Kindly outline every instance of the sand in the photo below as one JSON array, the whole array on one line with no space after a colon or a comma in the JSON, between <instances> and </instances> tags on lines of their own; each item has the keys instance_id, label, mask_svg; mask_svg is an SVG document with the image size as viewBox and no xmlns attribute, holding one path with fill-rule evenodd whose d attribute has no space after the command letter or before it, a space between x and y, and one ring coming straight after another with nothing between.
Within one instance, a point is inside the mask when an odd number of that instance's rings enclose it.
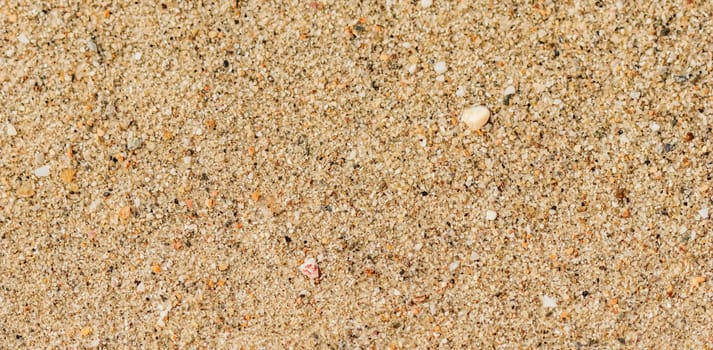
<instances>
[{"instance_id":1,"label":"sand","mask_svg":"<svg viewBox=\"0 0 713 350\"><path fill-rule=\"evenodd\" d=\"M713 349L713 262L711 156L713 2L694 0L643 2L611 1L186 1L11 1L0 7L0 348L355 349L533 349ZM459 121L463 110L475 104L490 108L490 122L475 132Z\"/></svg>"}]
</instances>

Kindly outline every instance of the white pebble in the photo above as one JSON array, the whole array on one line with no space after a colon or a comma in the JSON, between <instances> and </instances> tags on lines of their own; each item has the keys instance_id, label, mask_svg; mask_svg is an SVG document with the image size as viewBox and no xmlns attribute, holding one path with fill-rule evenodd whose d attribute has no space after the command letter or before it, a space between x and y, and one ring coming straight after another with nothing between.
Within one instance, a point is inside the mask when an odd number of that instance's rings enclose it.
<instances>
[{"instance_id":1,"label":"white pebble","mask_svg":"<svg viewBox=\"0 0 713 350\"><path fill-rule=\"evenodd\" d=\"M442 74L446 72L447 70L447 66L445 62L441 61L434 63L434 71L438 74Z\"/></svg>"},{"instance_id":2,"label":"white pebble","mask_svg":"<svg viewBox=\"0 0 713 350\"><path fill-rule=\"evenodd\" d=\"M414 74L416 72L417 68L416 64L412 64L407 67L407 71L411 74Z\"/></svg>"},{"instance_id":3,"label":"white pebble","mask_svg":"<svg viewBox=\"0 0 713 350\"><path fill-rule=\"evenodd\" d=\"M641 92L637 91L631 91L629 95L632 99L637 100L641 97Z\"/></svg>"},{"instance_id":4,"label":"white pebble","mask_svg":"<svg viewBox=\"0 0 713 350\"><path fill-rule=\"evenodd\" d=\"M701 219L707 219L709 216L709 212L707 207L703 207L705 208L701 208L698 213Z\"/></svg>"},{"instance_id":5,"label":"white pebble","mask_svg":"<svg viewBox=\"0 0 713 350\"><path fill-rule=\"evenodd\" d=\"M421 7L426 8L430 7L433 3L433 0L421 0L420 3Z\"/></svg>"},{"instance_id":6,"label":"white pebble","mask_svg":"<svg viewBox=\"0 0 713 350\"><path fill-rule=\"evenodd\" d=\"M557 300L556 298L545 295L544 294L541 298L542 303L543 307L549 308L553 308L557 307Z\"/></svg>"},{"instance_id":7,"label":"white pebble","mask_svg":"<svg viewBox=\"0 0 713 350\"><path fill-rule=\"evenodd\" d=\"M516 90L513 85L510 85L504 90L503 95L506 96L515 94Z\"/></svg>"},{"instance_id":8,"label":"white pebble","mask_svg":"<svg viewBox=\"0 0 713 350\"><path fill-rule=\"evenodd\" d=\"M442 75L438 75L436 79L436 80L440 82L444 82L445 81L445 77Z\"/></svg>"},{"instance_id":9,"label":"white pebble","mask_svg":"<svg viewBox=\"0 0 713 350\"><path fill-rule=\"evenodd\" d=\"M394 296L400 296L401 294L401 292L396 289L395 288L392 292Z\"/></svg>"},{"instance_id":10,"label":"white pebble","mask_svg":"<svg viewBox=\"0 0 713 350\"><path fill-rule=\"evenodd\" d=\"M18 36L18 41L23 44L28 44L30 42L26 35L23 33Z\"/></svg>"},{"instance_id":11,"label":"white pebble","mask_svg":"<svg viewBox=\"0 0 713 350\"><path fill-rule=\"evenodd\" d=\"M8 123L6 125L6 131L8 136L13 136L17 135L17 132L15 128L12 124Z\"/></svg>"},{"instance_id":12,"label":"white pebble","mask_svg":"<svg viewBox=\"0 0 713 350\"><path fill-rule=\"evenodd\" d=\"M461 86L458 86L457 91L456 89L455 95L458 97L464 97L466 93L466 91L465 87Z\"/></svg>"},{"instance_id":13,"label":"white pebble","mask_svg":"<svg viewBox=\"0 0 713 350\"><path fill-rule=\"evenodd\" d=\"M449 271L453 272L454 271L458 268L460 264L459 263L458 261L454 261L456 262L452 262L449 266Z\"/></svg>"},{"instance_id":14,"label":"white pebble","mask_svg":"<svg viewBox=\"0 0 713 350\"><path fill-rule=\"evenodd\" d=\"M50 166L48 165L46 165L36 169L34 172L37 177L45 177L49 176L50 170Z\"/></svg>"},{"instance_id":15,"label":"white pebble","mask_svg":"<svg viewBox=\"0 0 713 350\"><path fill-rule=\"evenodd\" d=\"M652 122L650 125L651 130L655 132L659 130L660 130L660 125L655 122Z\"/></svg>"},{"instance_id":16,"label":"white pebble","mask_svg":"<svg viewBox=\"0 0 713 350\"><path fill-rule=\"evenodd\" d=\"M137 286L136 288L137 292L141 293L145 291L145 286L143 282L140 282Z\"/></svg>"},{"instance_id":17,"label":"white pebble","mask_svg":"<svg viewBox=\"0 0 713 350\"><path fill-rule=\"evenodd\" d=\"M473 252L471 255L471 260L475 261L479 259L479 254L477 252Z\"/></svg>"},{"instance_id":18,"label":"white pebble","mask_svg":"<svg viewBox=\"0 0 713 350\"><path fill-rule=\"evenodd\" d=\"M489 210L488 210L485 217L487 221L492 221L496 219L497 218L497 214L495 211Z\"/></svg>"},{"instance_id":19,"label":"white pebble","mask_svg":"<svg viewBox=\"0 0 713 350\"><path fill-rule=\"evenodd\" d=\"M91 51L97 51L97 46L95 42L91 39L87 39L86 42L87 48Z\"/></svg>"},{"instance_id":20,"label":"white pebble","mask_svg":"<svg viewBox=\"0 0 713 350\"><path fill-rule=\"evenodd\" d=\"M417 252L421 250L423 246L422 243L416 243L418 244L414 245L414 252L415 250Z\"/></svg>"},{"instance_id":21,"label":"white pebble","mask_svg":"<svg viewBox=\"0 0 713 350\"><path fill-rule=\"evenodd\" d=\"M487 107L483 106L472 106L464 110L461 116L461 121L465 123L468 127L474 130L477 130L484 126L488 121L490 116L490 112Z\"/></svg>"},{"instance_id":22,"label":"white pebble","mask_svg":"<svg viewBox=\"0 0 713 350\"><path fill-rule=\"evenodd\" d=\"M142 58L142 53L140 52L136 52L133 54L133 58L138 61L139 60Z\"/></svg>"}]
</instances>

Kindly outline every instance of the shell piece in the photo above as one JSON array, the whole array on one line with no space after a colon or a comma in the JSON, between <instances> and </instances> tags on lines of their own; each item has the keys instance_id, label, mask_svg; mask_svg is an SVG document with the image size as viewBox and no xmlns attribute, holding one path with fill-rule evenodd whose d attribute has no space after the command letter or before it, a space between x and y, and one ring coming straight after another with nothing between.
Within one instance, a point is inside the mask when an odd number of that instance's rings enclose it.
<instances>
[{"instance_id":1,"label":"shell piece","mask_svg":"<svg viewBox=\"0 0 713 350\"><path fill-rule=\"evenodd\" d=\"M547 295L543 295L541 298L542 303L543 307L548 308L553 308L557 307L557 299L553 297L551 297Z\"/></svg>"},{"instance_id":2,"label":"shell piece","mask_svg":"<svg viewBox=\"0 0 713 350\"><path fill-rule=\"evenodd\" d=\"M299 268L302 273L306 276L311 279L315 279L319 277L319 268L317 264L315 259L310 257L311 258L306 258L304 262Z\"/></svg>"},{"instance_id":3,"label":"shell piece","mask_svg":"<svg viewBox=\"0 0 713 350\"><path fill-rule=\"evenodd\" d=\"M488 108L484 106L473 106L465 109L461 116L461 121L465 123L470 129L474 130L478 130L484 126L488 121L490 116L490 112Z\"/></svg>"}]
</instances>

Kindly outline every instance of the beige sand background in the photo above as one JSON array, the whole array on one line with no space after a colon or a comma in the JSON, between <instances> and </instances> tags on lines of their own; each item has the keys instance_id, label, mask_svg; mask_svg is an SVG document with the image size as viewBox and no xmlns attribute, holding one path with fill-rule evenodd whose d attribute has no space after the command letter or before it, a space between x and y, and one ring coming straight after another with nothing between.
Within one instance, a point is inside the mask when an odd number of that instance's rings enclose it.
<instances>
[{"instance_id":1,"label":"beige sand background","mask_svg":"<svg viewBox=\"0 0 713 350\"><path fill-rule=\"evenodd\" d=\"M712 234L708 210L712 208L711 157L713 6L710 1L432 1L164 1L1 1L0 20L0 348L155 348L202 349L259 348L382 349L435 348L700 349L713 347ZM491 122L476 133L458 121L463 109L478 103L492 110ZM298 267L309 257L315 258L322 276L316 281L303 276ZM445 73L435 73L438 61L447 64Z\"/></svg>"}]
</instances>

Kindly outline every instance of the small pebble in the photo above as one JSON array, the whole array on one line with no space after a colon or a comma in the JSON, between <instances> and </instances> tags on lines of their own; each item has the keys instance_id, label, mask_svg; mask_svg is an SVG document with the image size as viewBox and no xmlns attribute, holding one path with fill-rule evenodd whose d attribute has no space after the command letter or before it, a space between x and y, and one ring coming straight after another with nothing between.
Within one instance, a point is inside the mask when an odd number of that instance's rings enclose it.
<instances>
[{"instance_id":1,"label":"small pebble","mask_svg":"<svg viewBox=\"0 0 713 350\"><path fill-rule=\"evenodd\" d=\"M24 184L19 187L16 191L16 193L19 197L23 198L27 198L32 197L35 193L34 189L28 184Z\"/></svg>"},{"instance_id":2,"label":"small pebble","mask_svg":"<svg viewBox=\"0 0 713 350\"><path fill-rule=\"evenodd\" d=\"M299 270L307 277L311 279L315 279L319 277L320 273L319 272L319 268L314 258L309 257L305 259L304 264L300 265Z\"/></svg>"},{"instance_id":3,"label":"small pebble","mask_svg":"<svg viewBox=\"0 0 713 350\"><path fill-rule=\"evenodd\" d=\"M50 166L48 165L46 165L36 169L34 172L37 177L45 177L49 176L50 170Z\"/></svg>"},{"instance_id":4,"label":"small pebble","mask_svg":"<svg viewBox=\"0 0 713 350\"><path fill-rule=\"evenodd\" d=\"M447 66L445 62L441 61L434 63L434 71L438 74L442 74L446 72L447 70Z\"/></svg>"},{"instance_id":5,"label":"small pebble","mask_svg":"<svg viewBox=\"0 0 713 350\"><path fill-rule=\"evenodd\" d=\"M457 91L456 89L455 95L458 97L464 97L466 93L466 91L465 87L461 86L458 86Z\"/></svg>"},{"instance_id":6,"label":"small pebble","mask_svg":"<svg viewBox=\"0 0 713 350\"><path fill-rule=\"evenodd\" d=\"M15 128L12 124L8 123L6 125L6 131L8 136L16 136L17 134L17 132Z\"/></svg>"},{"instance_id":7,"label":"small pebble","mask_svg":"<svg viewBox=\"0 0 713 350\"><path fill-rule=\"evenodd\" d=\"M557 302L556 298L551 297L546 295L543 295L541 298L542 303L543 307L549 308L553 308L557 307Z\"/></svg>"},{"instance_id":8,"label":"small pebble","mask_svg":"<svg viewBox=\"0 0 713 350\"><path fill-rule=\"evenodd\" d=\"M703 207L705 208L701 208L698 213L701 219L707 219L709 216L709 211L707 207Z\"/></svg>"},{"instance_id":9,"label":"small pebble","mask_svg":"<svg viewBox=\"0 0 713 350\"><path fill-rule=\"evenodd\" d=\"M23 33L18 36L18 41L23 44L28 44L30 42L26 35Z\"/></svg>"},{"instance_id":10,"label":"small pebble","mask_svg":"<svg viewBox=\"0 0 713 350\"><path fill-rule=\"evenodd\" d=\"M650 125L650 129L655 132L660 130L660 125L658 123L652 122Z\"/></svg>"},{"instance_id":11,"label":"small pebble","mask_svg":"<svg viewBox=\"0 0 713 350\"><path fill-rule=\"evenodd\" d=\"M131 214L131 208L128 206L123 206L125 207L121 207L118 212L118 217L123 220L127 220L130 218Z\"/></svg>"},{"instance_id":12,"label":"small pebble","mask_svg":"<svg viewBox=\"0 0 713 350\"><path fill-rule=\"evenodd\" d=\"M86 41L86 45L88 50L96 52L97 50L97 46L95 42L91 39L87 39Z\"/></svg>"},{"instance_id":13,"label":"small pebble","mask_svg":"<svg viewBox=\"0 0 713 350\"><path fill-rule=\"evenodd\" d=\"M489 210L488 210L485 217L487 221L492 221L496 219L497 218L497 214L495 211Z\"/></svg>"},{"instance_id":14,"label":"small pebble","mask_svg":"<svg viewBox=\"0 0 713 350\"><path fill-rule=\"evenodd\" d=\"M412 64L407 67L407 72L408 70L409 74L414 74L416 72L417 68L416 64Z\"/></svg>"},{"instance_id":15,"label":"small pebble","mask_svg":"<svg viewBox=\"0 0 713 350\"><path fill-rule=\"evenodd\" d=\"M510 85L504 90L503 95L506 96L515 94L516 90L515 90L514 86Z\"/></svg>"},{"instance_id":16,"label":"small pebble","mask_svg":"<svg viewBox=\"0 0 713 350\"><path fill-rule=\"evenodd\" d=\"M140 52L135 52L133 55L134 60L138 60L137 61L141 59L142 57L142 53Z\"/></svg>"},{"instance_id":17,"label":"small pebble","mask_svg":"<svg viewBox=\"0 0 713 350\"><path fill-rule=\"evenodd\" d=\"M72 168L64 168L60 173L60 177L62 181L66 184L68 184L73 183L76 172L76 170Z\"/></svg>"},{"instance_id":18,"label":"small pebble","mask_svg":"<svg viewBox=\"0 0 713 350\"><path fill-rule=\"evenodd\" d=\"M421 0L420 3L421 7L426 8L430 7L433 3L433 0Z\"/></svg>"},{"instance_id":19,"label":"small pebble","mask_svg":"<svg viewBox=\"0 0 713 350\"><path fill-rule=\"evenodd\" d=\"M490 112L487 107L483 106L473 106L464 110L461 116L461 121L465 123L470 129L474 130L478 130L485 125L488 121L490 116Z\"/></svg>"},{"instance_id":20,"label":"small pebble","mask_svg":"<svg viewBox=\"0 0 713 350\"><path fill-rule=\"evenodd\" d=\"M454 261L456 262L452 262L449 266L449 271L453 272L454 271L458 268L460 264L459 263L458 261Z\"/></svg>"}]
</instances>

